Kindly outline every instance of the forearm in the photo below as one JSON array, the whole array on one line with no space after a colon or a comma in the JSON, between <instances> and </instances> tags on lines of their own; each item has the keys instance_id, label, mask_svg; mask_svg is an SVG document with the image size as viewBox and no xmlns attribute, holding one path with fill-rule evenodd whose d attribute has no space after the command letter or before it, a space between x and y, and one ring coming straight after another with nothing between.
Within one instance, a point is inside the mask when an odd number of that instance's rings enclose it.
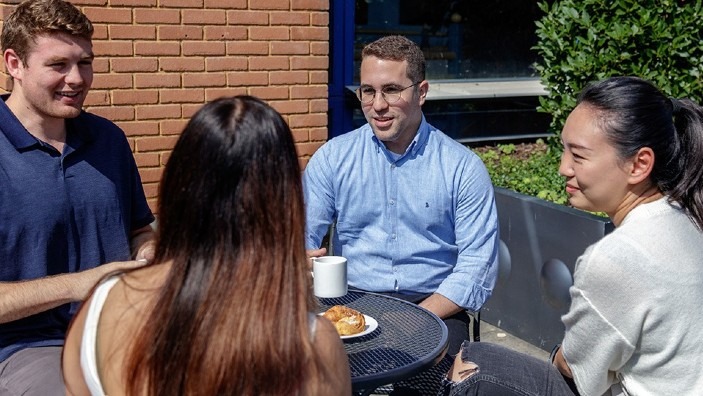
<instances>
[{"instance_id":1,"label":"forearm","mask_svg":"<svg viewBox=\"0 0 703 396\"><path fill-rule=\"evenodd\" d=\"M80 272L64 274L24 281L10 282L0 282L0 323L6 323L36 314L59 306L67 303L84 300L97 282L109 273L143 266L146 261L127 261L125 262L114 262L102 265L92 269Z\"/></svg>"},{"instance_id":2,"label":"forearm","mask_svg":"<svg viewBox=\"0 0 703 396\"><path fill-rule=\"evenodd\" d=\"M419 304L422 307L428 310L436 315L442 319L449 317L463 310L463 308L459 306L452 301L445 297L440 294L434 293Z\"/></svg>"},{"instance_id":3,"label":"forearm","mask_svg":"<svg viewBox=\"0 0 703 396\"><path fill-rule=\"evenodd\" d=\"M77 301L82 297L75 288L71 278L71 274L66 274L26 281L16 282L0 282L0 324L16 320L48 310L70 302Z\"/></svg>"}]
</instances>

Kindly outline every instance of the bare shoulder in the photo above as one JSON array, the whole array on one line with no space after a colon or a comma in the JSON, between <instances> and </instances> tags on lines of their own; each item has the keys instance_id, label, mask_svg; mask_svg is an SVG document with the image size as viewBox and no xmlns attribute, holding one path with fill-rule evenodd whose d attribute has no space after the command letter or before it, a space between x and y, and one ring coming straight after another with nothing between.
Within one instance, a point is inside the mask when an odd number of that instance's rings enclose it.
<instances>
[{"instance_id":1,"label":"bare shoulder","mask_svg":"<svg viewBox=\"0 0 703 396\"><path fill-rule=\"evenodd\" d=\"M343 345L341 340L336 330L333 325L330 321L323 317L318 316L316 319L317 321L316 326L316 330L314 342L317 346L330 348L334 347L343 350Z\"/></svg>"},{"instance_id":2,"label":"bare shoulder","mask_svg":"<svg viewBox=\"0 0 703 396\"><path fill-rule=\"evenodd\" d=\"M163 283L164 277L162 264L142 268L123 274L110 291L104 303L100 318L99 333L102 339L120 338L125 334L132 334L134 324L140 321L149 310Z\"/></svg>"},{"instance_id":3,"label":"bare shoulder","mask_svg":"<svg viewBox=\"0 0 703 396\"><path fill-rule=\"evenodd\" d=\"M314 342L315 348L318 352L325 367L331 368L330 376L332 380L329 385L331 394L342 395L351 395L351 377L347 355L344 349L342 341L334 327L330 321L322 317L318 317Z\"/></svg>"},{"instance_id":4,"label":"bare shoulder","mask_svg":"<svg viewBox=\"0 0 703 396\"><path fill-rule=\"evenodd\" d=\"M161 288L164 283L170 269L170 264L166 264L158 264L140 268L126 273L120 277L120 281L116 284L106 300L102 315L100 320L116 317L123 319L125 315L129 318L130 315L142 315L148 308L158 294Z\"/></svg>"},{"instance_id":5,"label":"bare shoulder","mask_svg":"<svg viewBox=\"0 0 703 396\"><path fill-rule=\"evenodd\" d=\"M104 388L107 394L124 394L124 372L125 362L129 357L131 350L131 346L148 318L170 268L163 264L158 264L131 271L121 276L120 280L116 283L106 298L101 314L97 332L98 336L97 342L99 374Z\"/></svg>"}]
</instances>

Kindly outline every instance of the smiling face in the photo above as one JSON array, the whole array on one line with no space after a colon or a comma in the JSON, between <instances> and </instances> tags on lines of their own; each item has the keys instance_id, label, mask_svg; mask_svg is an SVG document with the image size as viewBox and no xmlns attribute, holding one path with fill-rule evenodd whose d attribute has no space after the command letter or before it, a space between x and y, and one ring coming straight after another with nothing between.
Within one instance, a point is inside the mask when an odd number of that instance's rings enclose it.
<instances>
[{"instance_id":1,"label":"smiling face","mask_svg":"<svg viewBox=\"0 0 703 396\"><path fill-rule=\"evenodd\" d=\"M401 89L419 82L410 79L407 75L407 61L398 61L381 59L374 56L367 56L362 61L360 71L360 87L374 88L377 92L373 101L368 104L361 103L362 110L376 137L383 142L389 150L398 153L403 153L412 141L418 129L422 119L421 107L424 102L428 87L428 83L424 80L416 86L402 91L400 99L392 104L387 103L383 98L380 92L384 87L393 87Z\"/></svg>"},{"instance_id":2,"label":"smiling face","mask_svg":"<svg viewBox=\"0 0 703 396\"><path fill-rule=\"evenodd\" d=\"M35 44L27 56L26 62L22 62L12 49L5 50L4 58L9 71L14 80L14 86L8 104L21 121L36 122L49 122L78 116L93 80L93 70L92 66L93 56L91 40L63 33L42 34L35 38Z\"/></svg>"},{"instance_id":3,"label":"smiling face","mask_svg":"<svg viewBox=\"0 0 703 396\"><path fill-rule=\"evenodd\" d=\"M622 205L630 189L628 182L630 171L628 162L619 160L616 150L608 141L598 122L598 112L587 105L581 104L574 109L567 119L562 134L564 148L559 169L560 174L566 178L566 190L569 195L569 203L575 207L591 211L601 211L607 213L612 218Z\"/></svg>"}]
</instances>

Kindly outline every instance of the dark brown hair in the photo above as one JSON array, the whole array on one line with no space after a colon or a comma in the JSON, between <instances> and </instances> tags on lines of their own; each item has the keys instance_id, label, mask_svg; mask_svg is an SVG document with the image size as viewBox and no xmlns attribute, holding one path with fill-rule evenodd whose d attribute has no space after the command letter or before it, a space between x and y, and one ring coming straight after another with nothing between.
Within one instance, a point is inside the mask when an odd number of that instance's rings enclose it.
<instances>
[{"instance_id":1,"label":"dark brown hair","mask_svg":"<svg viewBox=\"0 0 703 396\"><path fill-rule=\"evenodd\" d=\"M21 61L26 64L28 55L38 35L57 33L63 33L91 40L93 32L93 26L89 19L77 8L70 3L62 0L28 0L19 4L4 22L1 37L3 54L9 48L13 49Z\"/></svg>"},{"instance_id":2,"label":"dark brown hair","mask_svg":"<svg viewBox=\"0 0 703 396\"><path fill-rule=\"evenodd\" d=\"M600 113L600 125L606 136L616 149L621 159L630 159L640 148L649 147L654 151L655 163L650 177L653 183L671 200L677 202L685 209L701 230L703 227L703 109L696 103L688 99L669 98L650 82L637 77L623 76L610 78L589 84L579 95L578 104L584 104L593 108Z\"/></svg>"},{"instance_id":3,"label":"dark brown hair","mask_svg":"<svg viewBox=\"0 0 703 396\"><path fill-rule=\"evenodd\" d=\"M186 126L167 163L160 186L159 225L155 262L173 262L172 267L149 316L132 345L125 372L128 395L301 395L324 376L324 370L313 348L307 313L315 310L304 247L304 209L300 169L290 129L280 115L264 102L248 95L215 100L199 110Z\"/></svg>"},{"instance_id":4,"label":"dark brown hair","mask_svg":"<svg viewBox=\"0 0 703 396\"><path fill-rule=\"evenodd\" d=\"M407 61L407 76L414 83L419 83L425 79L425 74L426 64L423 52L417 44L405 37L396 35L381 38L366 45L362 51L362 59L369 56L373 56L384 60L403 61Z\"/></svg>"}]
</instances>

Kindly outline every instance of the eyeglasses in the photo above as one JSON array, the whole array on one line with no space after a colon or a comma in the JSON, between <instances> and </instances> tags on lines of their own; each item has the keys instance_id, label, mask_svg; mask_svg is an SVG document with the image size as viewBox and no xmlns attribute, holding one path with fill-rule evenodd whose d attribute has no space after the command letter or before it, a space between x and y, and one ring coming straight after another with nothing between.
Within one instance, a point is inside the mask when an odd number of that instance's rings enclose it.
<instances>
[{"instance_id":1,"label":"eyeglasses","mask_svg":"<svg viewBox=\"0 0 703 396\"><path fill-rule=\"evenodd\" d=\"M417 82L409 86L402 88L394 86L386 86L380 90L382 98L389 104L397 102L401 97L402 92L407 89L416 86L421 82ZM373 88L368 86L361 86L356 91L357 96L361 103L365 104L369 104L373 102L376 96L377 91Z\"/></svg>"}]
</instances>

